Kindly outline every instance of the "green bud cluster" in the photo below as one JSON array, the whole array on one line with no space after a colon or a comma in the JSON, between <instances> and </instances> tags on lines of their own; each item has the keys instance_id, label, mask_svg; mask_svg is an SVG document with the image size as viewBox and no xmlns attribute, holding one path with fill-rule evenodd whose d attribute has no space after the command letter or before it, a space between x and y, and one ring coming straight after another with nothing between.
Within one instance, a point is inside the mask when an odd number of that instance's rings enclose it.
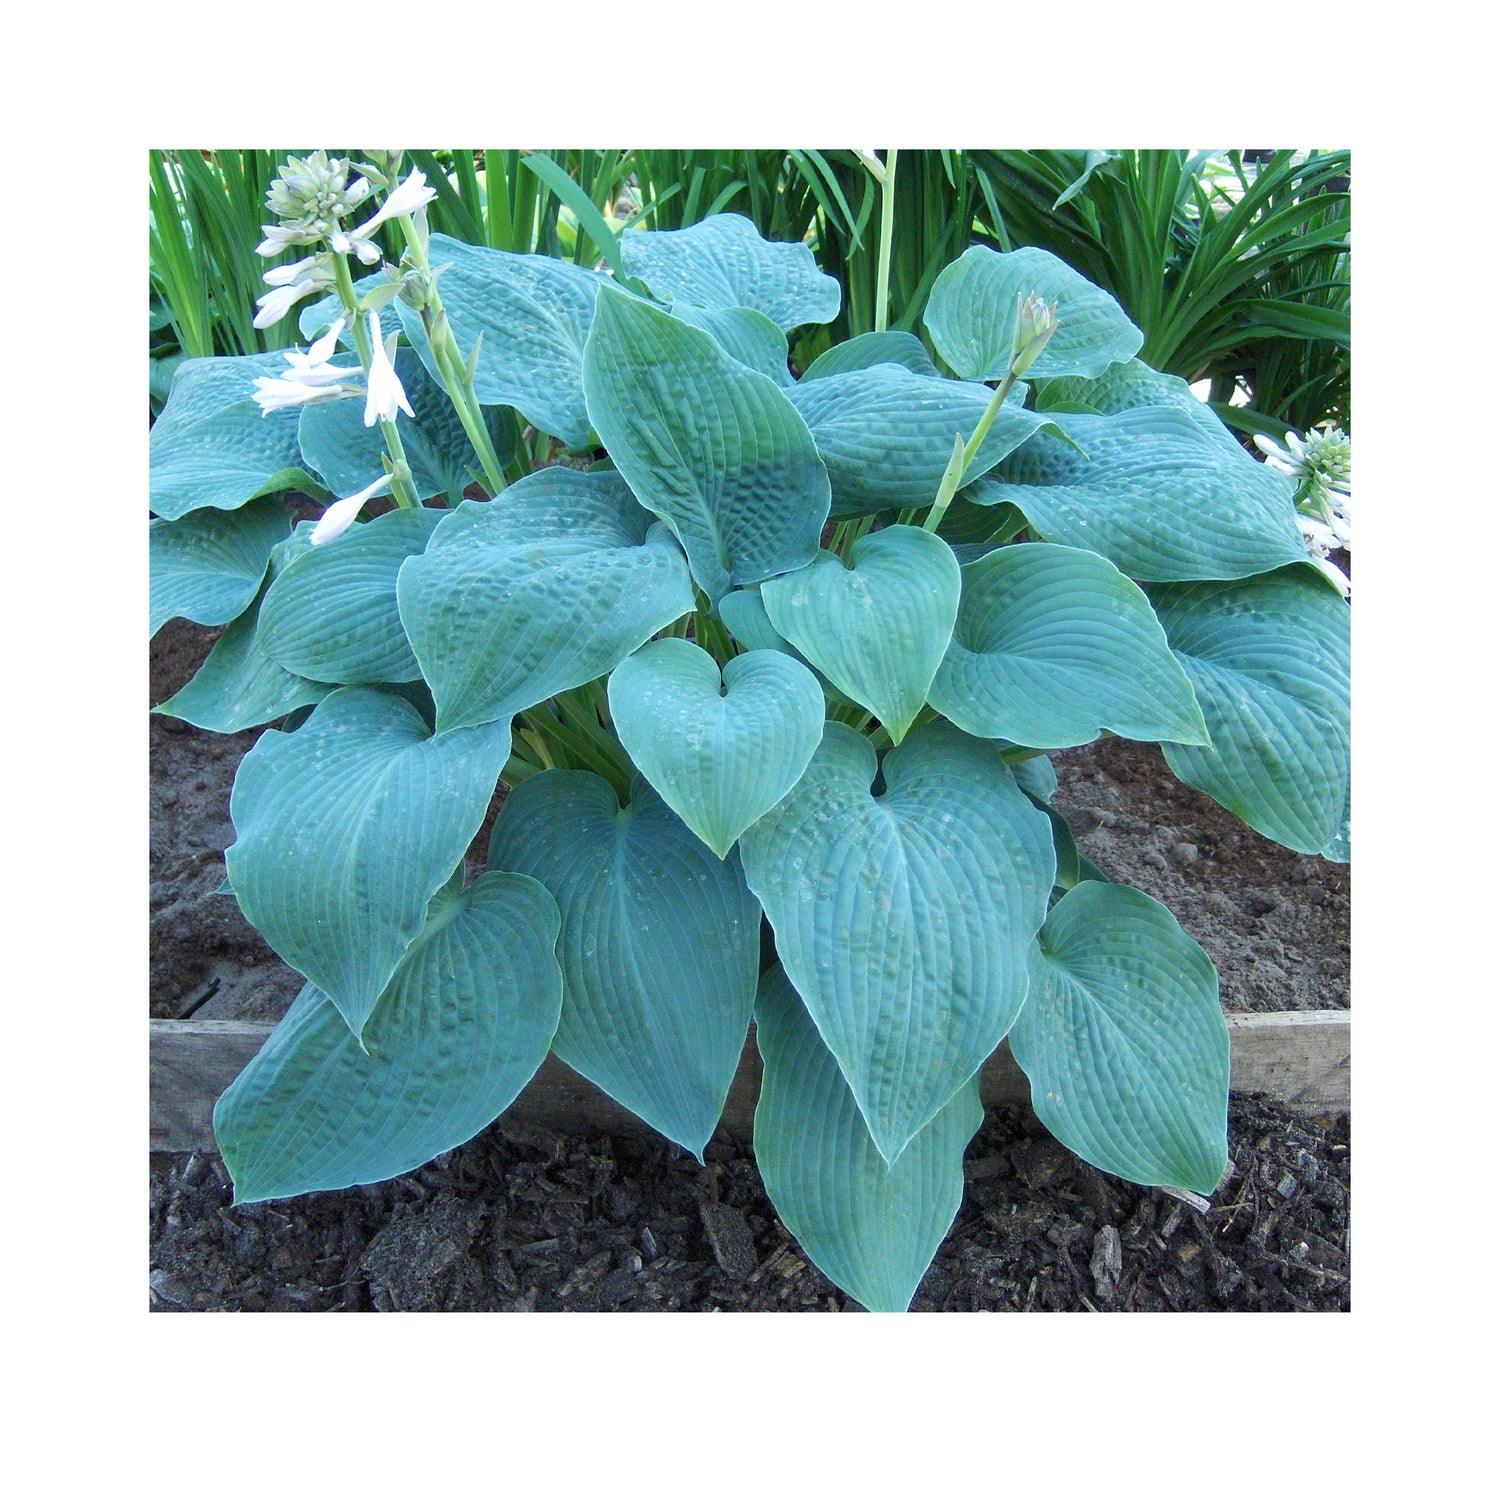
<instances>
[{"instance_id":1,"label":"green bud cluster","mask_svg":"<svg viewBox=\"0 0 1500 1500\"><path fill-rule=\"evenodd\" d=\"M326 152L318 151L304 158L288 158L266 196L267 205L283 222L285 228L305 237L307 243L333 233L342 218L353 211L368 195L371 183L363 176L350 183L348 179L349 163L347 159L329 157Z\"/></svg>"}]
</instances>

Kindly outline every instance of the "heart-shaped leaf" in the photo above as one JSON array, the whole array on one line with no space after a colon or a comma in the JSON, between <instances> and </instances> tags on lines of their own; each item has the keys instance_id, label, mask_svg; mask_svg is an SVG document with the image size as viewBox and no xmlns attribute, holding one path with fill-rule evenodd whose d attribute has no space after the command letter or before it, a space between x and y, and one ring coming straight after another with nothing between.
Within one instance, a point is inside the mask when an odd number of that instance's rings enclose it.
<instances>
[{"instance_id":1,"label":"heart-shaped leaf","mask_svg":"<svg viewBox=\"0 0 1500 1500\"><path fill-rule=\"evenodd\" d=\"M845 518L903 507L932 504L959 435L968 440L983 416L993 394L983 386L920 375L894 364L882 364L797 384L790 397L810 429L832 484L832 516ZM971 478L984 473L1028 439L1050 419L1025 409L1016 401L1007 401L995 418L967 472Z\"/></svg>"},{"instance_id":2,"label":"heart-shaped leaf","mask_svg":"<svg viewBox=\"0 0 1500 1500\"><path fill-rule=\"evenodd\" d=\"M779 1217L825 1276L872 1311L906 1312L963 1199L963 1151L983 1121L977 1078L971 1078L917 1135L892 1167L879 1155L839 1067L782 970L775 966L763 975L755 1009L756 1039L765 1067L754 1127L755 1162Z\"/></svg>"},{"instance_id":3,"label":"heart-shaped leaf","mask_svg":"<svg viewBox=\"0 0 1500 1500\"><path fill-rule=\"evenodd\" d=\"M901 330L884 330L860 334L827 350L811 363L801 377L803 382L883 364L899 365L919 375L940 378L940 372L920 339L914 334Z\"/></svg>"},{"instance_id":4,"label":"heart-shaped leaf","mask_svg":"<svg viewBox=\"0 0 1500 1500\"><path fill-rule=\"evenodd\" d=\"M240 764L229 807L238 837L225 853L229 879L245 916L273 948L330 999L357 1038L405 951L422 930L427 903L456 867L483 819L510 746L509 725L498 724L433 736L418 710L404 699L363 686L331 692L296 733L266 731Z\"/></svg>"},{"instance_id":5,"label":"heart-shaped leaf","mask_svg":"<svg viewBox=\"0 0 1500 1500\"><path fill-rule=\"evenodd\" d=\"M1012 1055L1031 1081L1035 1113L1060 1141L1095 1166L1143 1185L1171 1187L1207 1195L1218 1185L1227 1161L1226 1133L1230 1062L1228 1030L1219 1004L1217 976L1204 950L1185 934L1165 906L1126 886L1086 880L1066 894L1051 911L1031 955L1031 994L1010 1033Z\"/></svg>"},{"instance_id":6,"label":"heart-shaped leaf","mask_svg":"<svg viewBox=\"0 0 1500 1500\"><path fill-rule=\"evenodd\" d=\"M614 472L584 473L560 466L538 470L489 502L466 502L442 519L422 555L404 562L396 583L401 621L437 703L439 731L512 718L515 713L605 674L656 632L694 608L691 581L682 553L668 532L634 501L624 481Z\"/></svg>"},{"instance_id":7,"label":"heart-shaped leaf","mask_svg":"<svg viewBox=\"0 0 1500 1500\"><path fill-rule=\"evenodd\" d=\"M951 640L961 589L960 567L947 542L920 528L894 525L865 535L850 548L848 568L832 552L821 552L812 566L766 582L760 592L773 627L848 696L871 710L898 744L925 702L929 688Z\"/></svg>"},{"instance_id":8,"label":"heart-shaped leaf","mask_svg":"<svg viewBox=\"0 0 1500 1500\"><path fill-rule=\"evenodd\" d=\"M1083 448L1084 454L1044 431L1000 463L995 473L1004 482L987 492L1020 508L1040 539L1099 552L1133 580L1160 581L1237 578L1264 572L1306 557L1288 479L1251 458L1233 441L1226 443L1185 410L1160 405L1106 416L1054 415L1052 419Z\"/></svg>"},{"instance_id":9,"label":"heart-shaped leaf","mask_svg":"<svg viewBox=\"0 0 1500 1500\"><path fill-rule=\"evenodd\" d=\"M1003 253L974 245L936 277L924 315L924 323L940 355L962 380L1000 380L1006 373L1012 354L1019 300L1034 295L1056 306L1057 329L1026 373L1033 381L1064 375L1097 376L1113 363L1130 359L1141 347L1143 336L1112 297L1049 252L1030 246Z\"/></svg>"},{"instance_id":10,"label":"heart-shaped leaf","mask_svg":"<svg viewBox=\"0 0 1500 1500\"><path fill-rule=\"evenodd\" d=\"M303 469L297 438L299 414L296 408L264 413L254 400L256 378L281 376L288 368L281 352L185 360L177 369L167 404L150 430L150 509L159 517L172 521L201 508L233 510L262 495L293 488L318 489Z\"/></svg>"},{"instance_id":11,"label":"heart-shaped leaf","mask_svg":"<svg viewBox=\"0 0 1500 1500\"><path fill-rule=\"evenodd\" d=\"M583 365L590 419L640 503L669 521L686 550L695 580L715 602L734 584L754 582L808 563L816 553L829 502L829 480L805 423L780 387L727 355L712 337L641 300L611 289L601 294Z\"/></svg>"},{"instance_id":12,"label":"heart-shaped leaf","mask_svg":"<svg viewBox=\"0 0 1500 1500\"><path fill-rule=\"evenodd\" d=\"M473 388L483 406L513 406L539 429L555 435L574 451L587 447L590 427L582 393L581 364L598 289L608 278L550 256L515 254L473 245L436 233L429 242L429 258L434 267L444 267L439 285L444 307L461 353L467 358L483 335ZM395 303L404 331L435 381L440 379L419 312L400 300Z\"/></svg>"},{"instance_id":13,"label":"heart-shaped leaf","mask_svg":"<svg viewBox=\"0 0 1500 1500\"><path fill-rule=\"evenodd\" d=\"M722 859L744 830L791 790L813 755L823 732L825 697L813 674L790 655L774 650L755 650L733 657L721 671L712 655L686 640L667 638L649 643L614 669L608 688L610 713L623 747L670 808Z\"/></svg>"},{"instance_id":14,"label":"heart-shaped leaf","mask_svg":"<svg viewBox=\"0 0 1500 1500\"><path fill-rule=\"evenodd\" d=\"M1026 997L1026 952L1045 915L1056 869L1049 819L1019 790L995 747L939 722L924 726L886 755L882 768L869 741L845 725L828 723L818 751L795 789L739 841L747 879L771 921L782 962L852 1090L880 1154L892 1163L1001 1041ZM887 787L877 798L870 788L882 769Z\"/></svg>"},{"instance_id":15,"label":"heart-shaped leaf","mask_svg":"<svg viewBox=\"0 0 1500 1500\"><path fill-rule=\"evenodd\" d=\"M150 635L169 619L179 616L203 625L222 625L238 617L258 594L273 547L292 532L292 514L281 501L269 496L232 511L206 509L189 513L177 521L153 520L150 524Z\"/></svg>"},{"instance_id":16,"label":"heart-shaped leaf","mask_svg":"<svg viewBox=\"0 0 1500 1500\"><path fill-rule=\"evenodd\" d=\"M260 648L289 672L323 682L347 684L415 681L421 674L401 624L396 595L398 571L407 558L421 554L446 512L418 507L392 511L354 527L329 543L305 549L275 579L261 608Z\"/></svg>"},{"instance_id":17,"label":"heart-shaped leaf","mask_svg":"<svg viewBox=\"0 0 1500 1500\"><path fill-rule=\"evenodd\" d=\"M413 488L420 497L443 496L456 506L482 466L445 390L431 378L414 350L400 347L394 364L415 416L399 423L403 447L413 478ZM303 459L333 493L345 496L367 486L382 473L385 442L380 425L364 425L364 402L349 400L309 405L302 410L298 433ZM514 452L515 420L509 407L493 406L485 409L486 427L502 465L509 462Z\"/></svg>"},{"instance_id":18,"label":"heart-shaped leaf","mask_svg":"<svg viewBox=\"0 0 1500 1500\"><path fill-rule=\"evenodd\" d=\"M1180 779L1208 794L1265 836L1303 853L1319 853L1335 842L1347 823L1349 745L1349 608L1311 567L1302 566L1231 583L1153 587L1151 598L1173 650L1192 683L1212 740L1211 748L1169 743L1162 745L1169 766Z\"/></svg>"},{"instance_id":19,"label":"heart-shaped leaf","mask_svg":"<svg viewBox=\"0 0 1500 1500\"><path fill-rule=\"evenodd\" d=\"M737 854L721 862L671 811L643 778L636 777L627 809L604 779L583 771L546 771L511 790L491 840L489 866L532 875L551 891L563 915L557 950L564 975L563 1010L553 1047L559 1057L669 1138L700 1156L716 1125L742 1052L754 999L759 958L759 908L745 884Z\"/></svg>"},{"instance_id":20,"label":"heart-shaped leaf","mask_svg":"<svg viewBox=\"0 0 1500 1500\"><path fill-rule=\"evenodd\" d=\"M1104 728L1130 738L1207 744L1207 734L1188 679L1168 647L1166 637L1144 593L1101 555L1079 549L1037 543L1000 547L963 567L963 592L952 642L928 694L933 706L968 733L1041 748L1060 748L1092 742Z\"/></svg>"},{"instance_id":21,"label":"heart-shaped leaf","mask_svg":"<svg viewBox=\"0 0 1500 1500\"><path fill-rule=\"evenodd\" d=\"M264 1046L219 1100L214 1112L215 1137L234 1182L236 1205L398 1177L472 1138L512 1103L546 1056L560 1013L562 980L553 950L560 924L556 904L540 884L524 876L488 872L463 892L443 890L430 903L425 928L407 951L365 1028L362 1048L330 1000L309 983Z\"/></svg>"},{"instance_id":22,"label":"heart-shaped leaf","mask_svg":"<svg viewBox=\"0 0 1500 1500\"><path fill-rule=\"evenodd\" d=\"M643 281L656 298L708 309L751 308L763 314L785 332L806 323L827 323L838 315L841 297L838 281L820 271L809 248L800 242L774 242L763 239L748 218L721 212L683 230L630 231L621 236L619 247L626 273Z\"/></svg>"}]
</instances>

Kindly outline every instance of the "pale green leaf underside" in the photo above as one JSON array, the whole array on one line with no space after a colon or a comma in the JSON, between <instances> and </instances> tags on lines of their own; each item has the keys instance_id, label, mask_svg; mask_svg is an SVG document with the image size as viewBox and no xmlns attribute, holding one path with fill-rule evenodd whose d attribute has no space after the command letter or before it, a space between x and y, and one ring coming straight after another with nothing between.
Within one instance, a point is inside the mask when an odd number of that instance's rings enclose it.
<instances>
[{"instance_id":1,"label":"pale green leaf underside","mask_svg":"<svg viewBox=\"0 0 1500 1500\"><path fill-rule=\"evenodd\" d=\"M328 543L305 549L277 576L261 608L260 641L263 651L291 673L323 682L346 684L415 681L421 674L401 624L396 593L398 571L407 558L421 553L446 513L437 509L413 508L391 511L354 527Z\"/></svg>"},{"instance_id":2,"label":"pale green leaf underside","mask_svg":"<svg viewBox=\"0 0 1500 1500\"><path fill-rule=\"evenodd\" d=\"M437 703L439 731L510 718L550 696L603 676L652 635L694 607L687 564L670 534L636 503L622 477L612 472L585 473L559 466L536 471L490 502L465 502L441 521L423 554L403 564L396 584L401 621Z\"/></svg>"},{"instance_id":3,"label":"pale green leaf underside","mask_svg":"<svg viewBox=\"0 0 1500 1500\"><path fill-rule=\"evenodd\" d=\"M258 627L259 614L271 586L269 579L247 610L228 625L190 681L154 710L215 733L235 733L278 719L296 709L315 704L334 690L331 684L309 680L288 672L261 649ZM270 576L275 577L274 555Z\"/></svg>"},{"instance_id":4,"label":"pale green leaf underside","mask_svg":"<svg viewBox=\"0 0 1500 1500\"><path fill-rule=\"evenodd\" d=\"M840 1065L882 1157L892 1162L999 1044L1026 998L1026 950L1043 919L1056 872L1050 823L1017 787L995 747L939 722L923 726L884 758L885 792L872 795L878 760L869 741L845 725L829 722L817 753L793 792L743 835L739 845L748 881L770 919L783 965Z\"/></svg>"},{"instance_id":5,"label":"pale green leaf underside","mask_svg":"<svg viewBox=\"0 0 1500 1500\"><path fill-rule=\"evenodd\" d=\"M543 887L524 876L488 872L462 893L440 892L430 905L424 929L403 958L364 1031L363 1050L332 1003L312 983L306 986L260 1052L219 1100L214 1113L216 1139L234 1182L236 1205L381 1181L403 1174L472 1138L510 1105L546 1057L561 1009L561 976L553 950L560 925L556 905Z\"/></svg>"},{"instance_id":6,"label":"pale green leaf underside","mask_svg":"<svg viewBox=\"0 0 1500 1500\"><path fill-rule=\"evenodd\" d=\"M641 503L670 523L686 551L696 581L715 602L734 584L753 583L812 561L829 508L829 481L808 428L782 389L725 353L710 335L622 292L602 292L583 363L589 415L613 460Z\"/></svg>"},{"instance_id":7,"label":"pale green leaf underside","mask_svg":"<svg viewBox=\"0 0 1500 1500\"><path fill-rule=\"evenodd\" d=\"M1040 539L1099 552L1129 577L1141 581L1174 581L1246 577L1306 558L1288 479L1254 460L1234 442L1226 443L1185 410L1156 406L1105 416L1056 415L1052 418L1085 450L1087 457L1043 431L998 465L996 475L1006 482L988 492L1019 507Z\"/></svg>"},{"instance_id":8,"label":"pale green leaf underside","mask_svg":"<svg viewBox=\"0 0 1500 1500\"><path fill-rule=\"evenodd\" d=\"M261 495L290 488L316 488L302 469L297 437L299 413L295 408L264 415L254 399L256 377L280 377L288 368L281 352L185 360L177 369L168 402L150 431L150 509L159 517L172 521L201 508L233 510Z\"/></svg>"},{"instance_id":9,"label":"pale green leaf underside","mask_svg":"<svg viewBox=\"0 0 1500 1500\"><path fill-rule=\"evenodd\" d=\"M1170 644L1192 682L1212 740L1212 748L1166 743L1162 747L1170 767L1179 778L1209 795L1264 835L1303 853L1319 853L1336 841L1347 820L1349 746L1349 608L1310 567L1297 567L1236 582L1154 587L1150 594Z\"/></svg>"},{"instance_id":10,"label":"pale green leaf underside","mask_svg":"<svg viewBox=\"0 0 1500 1500\"><path fill-rule=\"evenodd\" d=\"M962 573L948 543L921 528L894 525L868 534L851 547L848 568L831 552L821 551L811 566L764 583L761 598L772 626L845 694L878 717L898 743L925 702L931 684L950 642L959 602Z\"/></svg>"},{"instance_id":11,"label":"pale green leaf underside","mask_svg":"<svg viewBox=\"0 0 1500 1500\"><path fill-rule=\"evenodd\" d=\"M964 1192L963 1153L984 1118L976 1078L969 1080L911 1142L893 1167L877 1151L848 1085L783 971L775 966L762 977L755 1010L757 1044L765 1066L755 1117L754 1144L757 1167L779 1217L825 1276L872 1311L905 1311L957 1213Z\"/></svg>"},{"instance_id":12,"label":"pale green leaf underside","mask_svg":"<svg viewBox=\"0 0 1500 1500\"><path fill-rule=\"evenodd\" d=\"M1165 906L1126 886L1086 880L1055 905L1033 949L1031 993L1009 1036L1012 1055L1031 1081L1033 1106L1042 1122L1065 1145L1096 1167L1137 1183L1211 1194L1226 1166L1230 1036L1219 1004L1217 975L1202 948L1185 934Z\"/></svg>"},{"instance_id":13,"label":"pale green leaf underside","mask_svg":"<svg viewBox=\"0 0 1500 1500\"><path fill-rule=\"evenodd\" d=\"M721 672L713 656L689 641L669 637L648 643L614 669L608 684L609 709L619 739L635 764L674 812L722 859L747 827L776 804L796 783L820 742L824 720L824 694L812 672L790 655L774 650L755 650L733 657Z\"/></svg>"},{"instance_id":14,"label":"pale green leaf underside","mask_svg":"<svg viewBox=\"0 0 1500 1500\"><path fill-rule=\"evenodd\" d=\"M208 626L224 624L238 617L258 594L274 546L291 534L292 514L281 501L267 497L230 512L210 509L193 512L176 521L154 520L150 523L150 633L152 637L168 619L179 617Z\"/></svg>"},{"instance_id":15,"label":"pale green leaf underside","mask_svg":"<svg viewBox=\"0 0 1500 1500\"><path fill-rule=\"evenodd\" d=\"M625 811L604 779L584 771L546 771L511 790L491 840L489 867L530 874L549 889L563 914L557 950L564 977L563 1012L553 1047L559 1057L663 1134L699 1156L715 1128L741 1055L754 1000L759 956L759 907L746 886L737 854L721 862L638 776Z\"/></svg>"},{"instance_id":16,"label":"pale green leaf underside","mask_svg":"<svg viewBox=\"0 0 1500 1500\"><path fill-rule=\"evenodd\" d=\"M1113 298L1047 251L1031 246L1004 253L974 245L940 274L933 285L923 319L940 355L962 380L1001 380L1011 359L1019 297L1036 295L1049 304L1056 303L1057 330L1025 375L1030 381L1065 375L1094 376L1102 373L1113 363L1130 359L1139 350L1144 338Z\"/></svg>"},{"instance_id":17,"label":"pale green leaf underside","mask_svg":"<svg viewBox=\"0 0 1500 1500\"><path fill-rule=\"evenodd\" d=\"M783 388L794 384L788 365L788 342L784 332L762 313L743 307L706 309L679 302L672 305L671 312L678 319L709 333L724 351L749 368L766 376Z\"/></svg>"},{"instance_id":18,"label":"pale green leaf underside","mask_svg":"<svg viewBox=\"0 0 1500 1500\"><path fill-rule=\"evenodd\" d=\"M516 254L467 244L438 233L430 238L429 258L434 267L446 266L438 287L461 354L467 360L478 336L484 336L474 382L475 395L484 406L512 405L539 429L557 436L573 451L585 449L590 431L581 382L581 365L598 289L607 278L549 256ZM435 381L440 377L418 312L398 299L395 303L404 331Z\"/></svg>"},{"instance_id":19,"label":"pale green leaf underside","mask_svg":"<svg viewBox=\"0 0 1500 1500\"><path fill-rule=\"evenodd\" d=\"M963 567L963 590L953 640L927 695L935 708L970 734L1042 748L1059 748L1090 743L1105 729L1128 738L1206 743L1207 734L1190 684L1143 592L1102 556L1082 549L1035 543L1002 547Z\"/></svg>"},{"instance_id":20,"label":"pale green leaf underside","mask_svg":"<svg viewBox=\"0 0 1500 1500\"><path fill-rule=\"evenodd\" d=\"M810 248L801 243L766 241L749 220L737 214L718 214L685 229L672 231L629 231L620 238L620 252L626 273L644 282L654 297L707 309L750 308L763 314L785 332L806 323L827 323L837 316L841 300L838 282L818 269Z\"/></svg>"},{"instance_id":21,"label":"pale green leaf underside","mask_svg":"<svg viewBox=\"0 0 1500 1500\"><path fill-rule=\"evenodd\" d=\"M482 466L445 390L431 377L412 348L398 348L395 365L415 417L398 417L398 426L416 493L423 499L442 495L456 506ZM364 400L350 399L308 406L302 410L298 433L304 461L335 495L347 495L366 487L383 472L384 438L380 425L364 425ZM514 450L515 422L509 408L491 407L485 411L489 433L502 463L508 463Z\"/></svg>"},{"instance_id":22,"label":"pale green leaf underside","mask_svg":"<svg viewBox=\"0 0 1500 1500\"><path fill-rule=\"evenodd\" d=\"M230 802L237 840L226 852L227 873L244 914L274 949L333 1002L357 1038L406 949L421 931L428 902L458 864L485 814L510 746L508 723L433 736L416 708L401 698L366 687L347 687L328 695L296 733L265 732L240 764Z\"/></svg>"},{"instance_id":23,"label":"pale green leaf underside","mask_svg":"<svg viewBox=\"0 0 1500 1500\"><path fill-rule=\"evenodd\" d=\"M883 364L826 376L795 387L790 397L808 425L831 480L833 517L844 518L902 507L927 506L933 502L959 434L967 441L986 412L992 393L983 386L917 374L896 364ZM993 422L967 472L971 478L988 471L1040 429L1050 419L1025 409L1016 401L1007 401Z\"/></svg>"},{"instance_id":24,"label":"pale green leaf underside","mask_svg":"<svg viewBox=\"0 0 1500 1500\"><path fill-rule=\"evenodd\" d=\"M884 330L860 334L827 350L810 364L800 379L805 382L883 364L899 365L918 375L939 378L940 372L918 336L903 330Z\"/></svg>"}]
</instances>

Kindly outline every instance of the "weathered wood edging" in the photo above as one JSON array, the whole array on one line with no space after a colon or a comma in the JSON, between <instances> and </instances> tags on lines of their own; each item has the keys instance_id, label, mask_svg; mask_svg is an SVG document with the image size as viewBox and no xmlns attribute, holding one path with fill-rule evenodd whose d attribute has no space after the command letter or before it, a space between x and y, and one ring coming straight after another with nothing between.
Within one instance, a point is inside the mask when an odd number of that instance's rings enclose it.
<instances>
[{"instance_id":1,"label":"weathered wood edging","mask_svg":"<svg viewBox=\"0 0 1500 1500\"><path fill-rule=\"evenodd\" d=\"M1231 1087L1235 1092L1268 1094L1283 1106L1308 1115L1350 1108L1350 1011L1332 1010L1228 1014L1231 1042ZM270 1024L224 1020L150 1021L150 1135L152 1151L215 1150L211 1121L215 1100L264 1043L273 1028ZM551 1055L508 1113L512 1117L559 1129L645 1129L639 1120ZM721 1129L745 1138L750 1132L762 1069L754 1040L748 1040L725 1107ZM986 1064L981 1075L981 1096L987 1105L1030 1103L1030 1085L1003 1045Z\"/></svg>"}]
</instances>

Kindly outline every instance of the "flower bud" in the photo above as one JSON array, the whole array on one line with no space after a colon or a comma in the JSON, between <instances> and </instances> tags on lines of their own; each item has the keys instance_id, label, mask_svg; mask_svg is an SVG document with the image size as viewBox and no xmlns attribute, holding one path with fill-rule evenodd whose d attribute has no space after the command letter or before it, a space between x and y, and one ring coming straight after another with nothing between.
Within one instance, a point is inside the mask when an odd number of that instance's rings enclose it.
<instances>
[{"instance_id":1,"label":"flower bud","mask_svg":"<svg viewBox=\"0 0 1500 1500\"><path fill-rule=\"evenodd\" d=\"M1043 350L1058 326L1055 301L1049 305L1034 294L1027 296L1018 293L1018 309L1013 340L1013 352L1010 369L1015 376L1020 376L1031 366Z\"/></svg>"}]
</instances>

